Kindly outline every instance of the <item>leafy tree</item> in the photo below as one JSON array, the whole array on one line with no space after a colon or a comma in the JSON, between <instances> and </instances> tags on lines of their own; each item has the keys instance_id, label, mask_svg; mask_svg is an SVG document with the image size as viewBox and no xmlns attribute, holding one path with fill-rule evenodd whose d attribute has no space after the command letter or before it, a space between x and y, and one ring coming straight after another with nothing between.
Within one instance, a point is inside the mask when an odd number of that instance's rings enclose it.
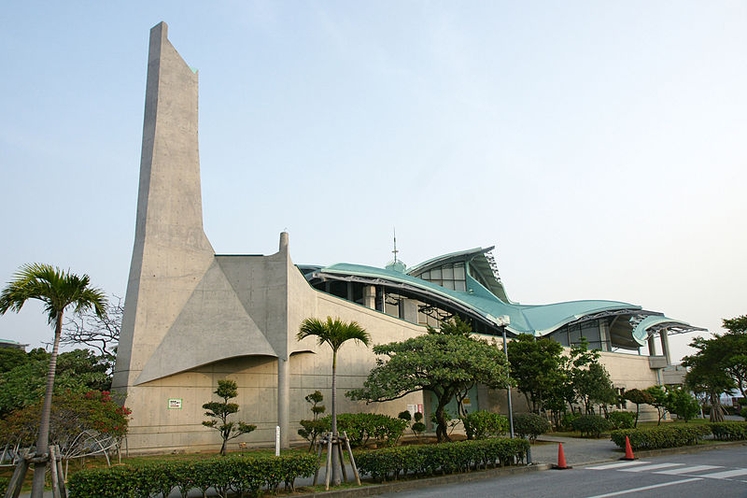
<instances>
[{"instance_id":1,"label":"leafy tree","mask_svg":"<svg viewBox=\"0 0 747 498\"><path fill-rule=\"evenodd\" d=\"M509 384L507 356L493 344L463 334L464 327L463 322L455 320L439 331L431 329L426 334L403 341L374 346L374 351L377 355L389 357L387 361L377 358L377 365L370 373L362 388L346 393L351 399L372 402L380 402L398 399L410 393L422 391L434 394L437 405L434 415L437 423L436 435L439 442L450 439L447 432L446 406L457 394L478 383L490 388L505 389Z\"/></svg>"},{"instance_id":2,"label":"leafy tree","mask_svg":"<svg viewBox=\"0 0 747 498\"><path fill-rule=\"evenodd\" d=\"M221 456L226 455L228 441L244 434L249 433L255 430L257 426L240 421L236 422L228 421L228 417L238 412L240 408L238 404L227 401L238 396L238 387L236 382L232 380L218 380L218 387L214 393L223 400L222 402L214 401L203 404L202 408L206 410L205 415L213 419L201 422L205 426L219 431L222 438L222 445L220 451Z\"/></svg>"},{"instance_id":3,"label":"leafy tree","mask_svg":"<svg viewBox=\"0 0 747 498\"><path fill-rule=\"evenodd\" d=\"M317 439L325 430L325 426L318 417L326 411L326 407L320 404L323 399L323 394L318 390L304 397L305 401L311 404L311 411L313 416L313 420L302 420L299 422L302 428L298 430L298 434L306 439L310 442L309 451L311 451Z\"/></svg>"},{"instance_id":4,"label":"leafy tree","mask_svg":"<svg viewBox=\"0 0 747 498\"><path fill-rule=\"evenodd\" d=\"M296 339L300 341L308 337L316 337L319 345L327 344L331 347L333 355L332 360L332 404L331 413L333 438L338 438L336 402L336 385L337 353L344 343L352 340L360 342L367 347L370 341L370 335L356 322L345 323L338 318L327 317L326 322L316 318L307 318L302 323ZM332 479L333 485L338 486L341 482L339 471L340 462L338 452L334 451L332 457Z\"/></svg>"},{"instance_id":5,"label":"leafy tree","mask_svg":"<svg viewBox=\"0 0 747 498\"><path fill-rule=\"evenodd\" d=\"M592 363L585 369L580 369L574 376L573 380L576 391L583 403L587 414L593 414L595 405L601 405L606 410L607 405L615 404L618 399L617 393L611 380L608 372L602 364L598 363Z\"/></svg>"},{"instance_id":6,"label":"leafy tree","mask_svg":"<svg viewBox=\"0 0 747 498\"><path fill-rule=\"evenodd\" d=\"M108 391L90 391L83 393L67 392L53 397L51 420L50 442L60 447L63 457L68 459L99 451L100 445L91 446L92 440L103 444L107 439L118 441L127 434L130 410L114 401ZM19 444L23 446L32 445L37 437L43 400L40 398L36 403L14 412L0 423L0 444Z\"/></svg>"},{"instance_id":7,"label":"leafy tree","mask_svg":"<svg viewBox=\"0 0 747 498\"><path fill-rule=\"evenodd\" d=\"M747 315L743 315L730 319L723 319L723 328L727 329L729 332L734 334L747 333Z\"/></svg>"},{"instance_id":8,"label":"leafy tree","mask_svg":"<svg viewBox=\"0 0 747 498\"><path fill-rule=\"evenodd\" d=\"M668 392L662 385L658 385L648 387L645 391L652 396L652 402L649 403L657 409L658 417L657 425L659 425L669 409Z\"/></svg>"},{"instance_id":9,"label":"leafy tree","mask_svg":"<svg viewBox=\"0 0 747 498\"><path fill-rule=\"evenodd\" d=\"M51 409L57 360L65 310L72 306L76 314L91 308L99 316L105 316L107 300L103 292L99 289L90 287L90 279L88 275L79 276L49 265L35 263L22 266L0 294L0 316L10 310L18 313L28 300L33 299L43 301L49 324L54 328L54 341L48 371L38 439L36 445L36 452L39 456L48 454ZM34 477L32 484L32 498L42 498L44 486L44 471L48 463L43 459L35 465Z\"/></svg>"},{"instance_id":10,"label":"leafy tree","mask_svg":"<svg viewBox=\"0 0 747 498\"><path fill-rule=\"evenodd\" d=\"M536 338L527 334L522 334L508 343L508 357L511 367L511 377L517 382L517 387L525 396L532 413L539 413L543 410L552 408L547 404L557 407L557 403L552 403L554 395L566 380L563 370L563 348L561 344L549 338ZM564 400L559 405L563 406Z\"/></svg>"},{"instance_id":11,"label":"leafy tree","mask_svg":"<svg viewBox=\"0 0 747 498\"><path fill-rule=\"evenodd\" d=\"M0 374L7 372L18 366L23 364L27 361L27 356L23 349L2 347L0 350Z\"/></svg>"},{"instance_id":12,"label":"leafy tree","mask_svg":"<svg viewBox=\"0 0 747 498\"><path fill-rule=\"evenodd\" d=\"M629 390L625 392L623 397L636 405L635 423L633 427L637 427L637 423L639 419L640 409L640 404L648 404L653 405L654 401L654 397L647 391L635 388Z\"/></svg>"},{"instance_id":13,"label":"leafy tree","mask_svg":"<svg viewBox=\"0 0 747 498\"><path fill-rule=\"evenodd\" d=\"M41 349L37 349L26 355L27 359L24 363L0 375L0 418L7 416L10 412L35 404L43 398L46 386L45 375L48 367L50 354L45 352ZM107 365L101 363L101 359L88 350L80 349L58 354L54 388L54 394L60 394L65 392L82 393L92 390L105 391L110 390L111 378L107 371Z\"/></svg>"},{"instance_id":14,"label":"leafy tree","mask_svg":"<svg viewBox=\"0 0 747 498\"><path fill-rule=\"evenodd\" d=\"M606 410L606 405L617 403L617 394L608 372L604 366L599 363L600 354L599 350L589 350L587 341L585 337L581 337L580 342L571 347L569 361L565 364L568 371L567 375L571 382L574 398L581 401L584 406L586 414L594 414L594 405L599 404Z\"/></svg>"},{"instance_id":15,"label":"leafy tree","mask_svg":"<svg viewBox=\"0 0 747 498\"><path fill-rule=\"evenodd\" d=\"M689 369L685 377L685 383L693 392L705 394L711 404L710 422L720 422L724 420L724 412L720 402L720 397L722 393L731 391L737 387L735 380L724 367L724 362L726 354L723 348L724 343L719 336L712 339L696 338L689 345L696 349L697 353L684 357L681 363Z\"/></svg>"},{"instance_id":16,"label":"leafy tree","mask_svg":"<svg viewBox=\"0 0 747 498\"><path fill-rule=\"evenodd\" d=\"M700 407L697 399L684 389L680 387L668 389L667 396L667 410L681 418L687 422L696 416L700 412Z\"/></svg>"}]
</instances>

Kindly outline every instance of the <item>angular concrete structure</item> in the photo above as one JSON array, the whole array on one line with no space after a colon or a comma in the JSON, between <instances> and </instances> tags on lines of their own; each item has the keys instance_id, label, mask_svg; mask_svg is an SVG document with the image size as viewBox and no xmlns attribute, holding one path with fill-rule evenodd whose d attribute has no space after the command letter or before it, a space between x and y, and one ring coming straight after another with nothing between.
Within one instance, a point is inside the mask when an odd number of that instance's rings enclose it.
<instances>
[{"instance_id":1,"label":"angular concrete structure","mask_svg":"<svg viewBox=\"0 0 747 498\"><path fill-rule=\"evenodd\" d=\"M503 322L495 317L510 316L509 334L549 335L567 346L583 334L598 341L604 361L618 387L643 388L655 384L668 358L624 355L610 352L619 348L634 350L659 336L664 352L667 332L688 330L688 325L626 303L606 301L580 301L543 306L523 306L509 301L489 249L474 249L438 257L409 269L397 260L385 269L356 265L296 266L290 258L288 234L281 233L278 252L271 255L216 255L203 230L198 139L198 77L169 42L165 22L151 30L135 239L113 386L126 395L126 405L133 410L126 448L132 453L219 449L219 437L200 423L205 419L202 404L212 400L218 379L231 378L239 385L239 418L258 427L239 441L260 445L274 444L276 426L280 427L283 448L298 440L299 420L312 417L304 396L318 389L329 403L330 397L331 350L309 338L299 343L295 337L304 318L331 316L358 323L370 332L373 344L400 341L424 333L426 327L457 315L472 322L475 330L483 336L501 335ZM407 409L422 409L429 420L431 402L418 392L388 403L366 405L349 401L342 394L349 389L360 387L377 360L369 348L347 343L338 356L338 412L373 411L394 415ZM471 409L505 410L505 395L480 388L470 393Z\"/></svg>"}]
</instances>

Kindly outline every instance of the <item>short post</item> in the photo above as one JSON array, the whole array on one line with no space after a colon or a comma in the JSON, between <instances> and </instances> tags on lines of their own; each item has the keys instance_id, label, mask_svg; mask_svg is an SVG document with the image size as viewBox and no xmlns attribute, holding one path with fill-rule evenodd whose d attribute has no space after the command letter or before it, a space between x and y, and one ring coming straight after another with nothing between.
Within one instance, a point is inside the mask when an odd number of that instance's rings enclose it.
<instances>
[{"instance_id":1,"label":"short post","mask_svg":"<svg viewBox=\"0 0 747 498\"><path fill-rule=\"evenodd\" d=\"M276 426L275 433L275 455L276 457L280 456L280 426Z\"/></svg>"}]
</instances>

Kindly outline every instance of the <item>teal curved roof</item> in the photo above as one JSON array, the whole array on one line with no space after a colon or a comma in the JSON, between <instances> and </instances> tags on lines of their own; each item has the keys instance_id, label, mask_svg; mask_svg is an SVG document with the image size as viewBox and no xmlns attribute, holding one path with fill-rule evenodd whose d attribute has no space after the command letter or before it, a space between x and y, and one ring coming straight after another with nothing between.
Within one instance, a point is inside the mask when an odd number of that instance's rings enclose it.
<instances>
[{"instance_id":1,"label":"teal curved roof","mask_svg":"<svg viewBox=\"0 0 747 498\"><path fill-rule=\"evenodd\" d=\"M636 306L623 302L600 300L573 301L546 305L524 305L504 302L494 295L488 292L477 282L472 282L467 291L450 290L422 279L395 271L380 268L353 264L344 263L322 268L319 272L330 275L357 277L377 281L391 287L406 286L433 296L438 296L462 309L471 311L499 328L502 324L499 317L506 315L510 318L510 324L506 326L507 331L517 334L531 334L537 336L544 336L561 327L588 315L608 311L641 310L641 306Z\"/></svg>"},{"instance_id":2,"label":"teal curved roof","mask_svg":"<svg viewBox=\"0 0 747 498\"><path fill-rule=\"evenodd\" d=\"M546 336L566 325L605 316L618 315L625 318L627 325L621 329L632 335L631 345L635 344L644 345L648 336L664 328L676 332L705 330L664 316L660 312L646 311L640 306L621 301L599 300L580 300L541 305L526 305L510 302L500 279L495 262L490 252L494 247L478 248L455 252L436 257L402 271L401 267L382 268L345 263L324 267L308 267L307 278L314 278L360 281L373 285L383 285L390 289L398 289L443 305L477 319L497 330L504 325L502 316L508 316L510 321L505 330L513 334L530 334L537 337ZM466 290L452 290L419 277L424 272L456 262L464 262L470 266L465 278Z\"/></svg>"}]
</instances>

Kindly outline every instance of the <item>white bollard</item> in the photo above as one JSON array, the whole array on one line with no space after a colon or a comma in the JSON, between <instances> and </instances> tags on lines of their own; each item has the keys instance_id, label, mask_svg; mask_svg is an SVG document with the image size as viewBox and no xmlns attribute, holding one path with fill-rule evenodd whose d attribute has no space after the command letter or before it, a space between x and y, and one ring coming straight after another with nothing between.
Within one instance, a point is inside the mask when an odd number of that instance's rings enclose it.
<instances>
[{"instance_id":1,"label":"white bollard","mask_svg":"<svg viewBox=\"0 0 747 498\"><path fill-rule=\"evenodd\" d=\"M275 457L280 456L280 427L276 425L275 436Z\"/></svg>"}]
</instances>

